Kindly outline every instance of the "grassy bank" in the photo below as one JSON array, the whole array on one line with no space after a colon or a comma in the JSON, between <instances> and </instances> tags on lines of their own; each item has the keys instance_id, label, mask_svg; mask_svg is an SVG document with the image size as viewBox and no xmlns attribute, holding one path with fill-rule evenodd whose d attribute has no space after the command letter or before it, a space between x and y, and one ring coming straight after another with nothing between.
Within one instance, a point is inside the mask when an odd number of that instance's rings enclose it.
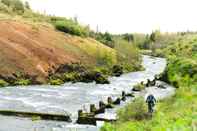
<instances>
[{"instance_id":1,"label":"grassy bank","mask_svg":"<svg viewBox=\"0 0 197 131\"><path fill-rule=\"evenodd\" d=\"M116 123L106 123L104 127L100 130L105 131L168 131L166 130L175 131L189 131L197 129L197 69L197 50L196 46L197 34L185 34L180 36L181 35L174 36L178 40L174 41L168 40L167 45L163 45L162 48L154 48L157 50L154 50L155 56L162 56L167 58L168 62L167 71L163 79L168 82L177 87L176 95L172 97L158 102L156 106L156 111L154 114L152 119L147 119L145 112L143 119L138 119L132 114L136 114L138 116L143 114L144 112L142 105L145 103L143 102L135 104L135 102L130 104L125 108L121 110L122 114L118 113L120 118ZM133 110L133 108L140 108L142 111L137 110Z\"/></svg>"}]
</instances>

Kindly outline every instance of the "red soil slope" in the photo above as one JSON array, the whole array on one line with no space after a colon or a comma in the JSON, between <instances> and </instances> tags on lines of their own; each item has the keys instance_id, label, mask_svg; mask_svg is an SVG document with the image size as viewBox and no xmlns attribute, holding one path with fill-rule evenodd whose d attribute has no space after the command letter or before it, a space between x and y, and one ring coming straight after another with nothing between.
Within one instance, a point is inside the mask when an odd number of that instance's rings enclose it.
<instances>
[{"instance_id":1,"label":"red soil slope","mask_svg":"<svg viewBox=\"0 0 197 131\"><path fill-rule=\"evenodd\" d=\"M14 21L7 21L3 20L5 21L0 21L0 76L9 76L15 73L20 72L31 75L35 75L45 77L48 75L49 71L53 71L58 68L60 64L73 63L79 62L84 60L88 58L88 55L84 53L78 46L76 41L86 44L83 42L89 40L88 39L84 39L77 37L75 37L58 32L51 28L43 26L36 27L32 25ZM91 38L89 41L92 42Z\"/></svg>"}]
</instances>

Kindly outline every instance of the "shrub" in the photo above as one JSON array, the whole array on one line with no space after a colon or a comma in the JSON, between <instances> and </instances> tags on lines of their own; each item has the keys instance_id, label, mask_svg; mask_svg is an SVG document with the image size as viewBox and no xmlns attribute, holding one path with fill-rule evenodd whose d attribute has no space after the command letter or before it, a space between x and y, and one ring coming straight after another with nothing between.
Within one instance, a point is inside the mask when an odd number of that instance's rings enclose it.
<instances>
[{"instance_id":1,"label":"shrub","mask_svg":"<svg viewBox=\"0 0 197 131\"><path fill-rule=\"evenodd\" d=\"M12 5L11 5L14 12L16 12L20 14L23 14L25 10L23 3L19 0L13 0L12 3Z\"/></svg>"},{"instance_id":2,"label":"shrub","mask_svg":"<svg viewBox=\"0 0 197 131\"><path fill-rule=\"evenodd\" d=\"M12 0L1 0L1 2L7 6L10 6L12 2Z\"/></svg>"},{"instance_id":3,"label":"shrub","mask_svg":"<svg viewBox=\"0 0 197 131\"><path fill-rule=\"evenodd\" d=\"M146 118L147 118L147 111L145 102L142 98L138 98L136 99L129 104L118 112L118 116L120 120L120 121L125 122L131 120L142 120Z\"/></svg>"},{"instance_id":4,"label":"shrub","mask_svg":"<svg viewBox=\"0 0 197 131\"><path fill-rule=\"evenodd\" d=\"M28 79L24 79L20 78L22 79L17 79L14 83L14 85L23 85L23 86L31 84L31 81Z\"/></svg>"},{"instance_id":5,"label":"shrub","mask_svg":"<svg viewBox=\"0 0 197 131\"><path fill-rule=\"evenodd\" d=\"M111 82L109 82L107 77L99 73L97 73L95 79L96 83L99 84L109 84Z\"/></svg>"},{"instance_id":6,"label":"shrub","mask_svg":"<svg viewBox=\"0 0 197 131\"><path fill-rule=\"evenodd\" d=\"M99 67L101 66L97 67L94 67L96 68L92 71L97 72L99 72L105 75L111 75L111 70L110 70L107 68L103 66L104 67Z\"/></svg>"},{"instance_id":7,"label":"shrub","mask_svg":"<svg viewBox=\"0 0 197 131\"><path fill-rule=\"evenodd\" d=\"M23 14L25 11L25 7L23 3L19 0L2 0L1 3L2 3L8 7L11 8L14 13L16 12L18 14Z\"/></svg>"},{"instance_id":8,"label":"shrub","mask_svg":"<svg viewBox=\"0 0 197 131\"><path fill-rule=\"evenodd\" d=\"M73 82L79 82L81 79L81 77L79 73L75 72L70 72L72 73L64 73L62 77L63 81L66 82L72 81Z\"/></svg>"},{"instance_id":9,"label":"shrub","mask_svg":"<svg viewBox=\"0 0 197 131\"><path fill-rule=\"evenodd\" d=\"M122 75L123 73L123 67L119 65L114 65L112 69L112 71L113 75L118 76Z\"/></svg>"},{"instance_id":10,"label":"shrub","mask_svg":"<svg viewBox=\"0 0 197 131\"><path fill-rule=\"evenodd\" d=\"M115 59L113 55L109 53L111 52L102 50L99 49L97 54L96 57L97 65L99 66L103 66L110 67L115 63L116 63L114 59Z\"/></svg>"},{"instance_id":11,"label":"shrub","mask_svg":"<svg viewBox=\"0 0 197 131\"><path fill-rule=\"evenodd\" d=\"M60 79L50 79L49 83L51 84L49 85L62 85L64 82Z\"/></svg>"},{"instance_id":12,"label":"shrub","mask_svg":"<svg viewBox=\"0 0 197 131\"><path fill-rule=\"evenodd\" d=\"M9 13L10 12L10 8L8 7L4 4L0 2L0 11L5 13Z\"/></svg>"},{"instance_id":13,"label":"shrub","mask_svg":"<svg viewBox=\"0 0 197 131\"><path fill-rule=\"evenodd\" d=\"M114 42L115 43L113 39L111 34L107 32L104 33L104 34L100 32L98 33L92 33L91 36L92 37L96 38L95 39L109 47L114 48L114 44L115 46Z\"/></svg>"},{"instance_id":14,"label":"shrub","mask_svg":"<svg viewBox=\"0 0 197 131\"><path fill-rule=\"evenodd\" d=\"M69 20L57 20L59 21L55 21L54 24L56 29L60 31L74 35L85 37L88 36L88 32L85 27L80 26L79 24L74 22L75 21Z\"/></svg>"},{"instance_id":15,"label":"shrub","mask_svg":"<svg viewBox=\"0 0 197 131\"><path fill-rule=\"evenodd\" d=\"M6 81L2 80L0 80L0 87L4 87L9 85Z\"/></svg>"}]
</instances>

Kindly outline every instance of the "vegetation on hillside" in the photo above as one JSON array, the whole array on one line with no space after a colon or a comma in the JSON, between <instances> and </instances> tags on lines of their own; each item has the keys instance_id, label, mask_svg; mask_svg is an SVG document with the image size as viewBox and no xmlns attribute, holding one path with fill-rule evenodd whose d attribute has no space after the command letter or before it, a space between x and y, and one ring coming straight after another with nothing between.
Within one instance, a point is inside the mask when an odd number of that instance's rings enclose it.
<instances>
[{"instance_id":1,"label":"vegetation on hillside","mask_svg":"<svg viewBox=\"0 0 197 131\"><path fill-rule=\"evenodd\" d=\"M77 18L71 19L36 13L32 10L27 2L24 3L19 0L0 0L0 27L7 27L7 30L0 30L1 41L0 48L5 51L0 51L0 60L3 61L0 65L0 78L2 86L6 85L5 81L11 85L23 85L32 84L49 83L54 85L58 85L68 81L76 82L79 81L88 82L95 81L98 83L108 83L107 79L109 75L120 76L122 73L132 71L141 70L141 62L139 53L134 44L130 44L126 39L122 38L118 41L115 42L116 36L109 33L101 33L90 30L88 26L80 25ZM77 64L78 70L73 70L69 67L67 70L67 66L75 66ZM29 77L17 77L18 73L23 75ZM62 68L63 72L57 72ZM14 55L13 52L17 52Z\"/></svg>"},{"instance_id":2,"label":"vegetation on hillside","mask_svg":"<svg viewBox=\"0 0 197 131\"><path fill-rule=\"evenodd\" d=\"M151 119L144 118L140 120L136 118L132 115L136 113L139 115L144 112L140 112L137 110L130 110L124 111L124 110L137 107L143 103L138 104L132 103L123 109L123 113L119 115L120 119L116 122L111 124L107 123L105 125L102 129L102 131L121 131L138 130L136 131L147 130L155 131L162 130L181 130L188 131L195 130L197 127L197 95L197 47L197 37L196 33L179 33L175 34L170 35L170 34L165 35L163 34L157 35L157 39L154 38L154 42L152 43L154 47L153 51L155 56L162 56L168 58L168 64L166 72L163 77L163 80L170 83L176 87L177 86L176 95L172 97L158 102L156 111Z\"/></svg>"}]
</instances>

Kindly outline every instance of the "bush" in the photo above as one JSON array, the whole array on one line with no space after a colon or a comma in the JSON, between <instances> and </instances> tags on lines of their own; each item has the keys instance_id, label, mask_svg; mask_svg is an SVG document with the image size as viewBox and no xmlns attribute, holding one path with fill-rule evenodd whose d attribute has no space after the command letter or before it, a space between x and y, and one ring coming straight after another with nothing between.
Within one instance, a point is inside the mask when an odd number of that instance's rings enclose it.
<instances>
[{"instance_id":1,"label":"bush","mask_svg":"<svg viewBox=\"0 0 197 131\"><path fill-rule=\"evenodd\" d=\"M112 69L112 72L114 76L119 76L123 74L123 67L119 65L114 65Z\"/></svg>"},{"instance_id":2,"label":"bush","mask_svg":"<svg viewBox=\"0 0 197 131\"><path fill-rule=\"evenodd\" d=\"M104 33L104 34L100 32L98 33L93 33L93 36L91 36L95 38L95 39L109 47L114 48L114 43L115 43L113 39L111 34L107 32Z\"/></svg>"},{"instance_id":3,"label":"bush","mask_svg":"<svg viewBox=\"0 0 197 131\"><path fill-rule=\"evenodd\" d=\"M95 79L96 83L99 84L109 84L110 83L107 77L99 73L97 73Z\"/></svg>"},{"instance_id":4,"label":"bush","mask_svg":"<svg viewBox=\"0 0 197 131\"><path fill-rule=\"evenodd\" d=\"M20 14L23 14L25 10L23 3L19 0L13 0L12 3L12 5L11 5L14 12L16 12Z\"/></svg>"},{"instance_id":5,"label":"bush","mask_svg":"<svg viewBox=\"0 0 197 131\"><path fill-rule=\"evenodd\" d=\"M55 21L54 24L56 29L60 31L74 35L85 37L88 36L88 32L85 27L80 26L79 24L74 22L75 21L69 20L57 20L59 21Z\"/></svg>"},{"instance_id":6,"label":"bush","mask_svg":"<svg viewBox=\"0 0 197 131\"><path fill-rule=\"evenodd\" d=\"M62 77L62 80L65 82L70 82L68 81L77 82L81 81L81 77L79 73L75 72L70 72L72 73L64 73Z\"/></svg>"},{"instance_id":7,"label":"bush","mask_svg":"<svg viewBox=\"0 0 197 131\"><path fill-rule=\"evenodd\" d=\"M15 12L19 14L23 14L25 10L24 4L19 0L2 0L1 2L8 7L10 7L13 11L14 12Z\"/></svg>"},{"instance_id":8,"label":"bush","mask_svg":"<svg viewBox=\"0 0 197 131\"><path fill-rule=\"evenodd\" d=\"M146 105L145 101L141 98L137 98L139 99L136 99L129 104L118 112L119 121L124 122L132 120L142 120L146 118L147 118L147 112Z\"/></svg>"},{"instance_id":9,"label":"bush","mask_svg":"<svg viewBox=\"0 0 197 131\"><path fill-rule=\"evenodd\" d=\"M0 2L0 12L9 13L10 12L10 8L8 7L4 4Z\"/></svg>"},{"instance_id":10,"label":"bush","mask_svg":"<svg viewBox=\"0 0 197 131\"><path fill-rule=\"evenodd\" d=\"M49 83L51 84L49 85L62 85L64 82L60 79L50 79Z\"/></svg>"},{"instance_id":11,"label":"bush","mask_svg":"<svg viewBox=\"0 0 197 131\"><path fill-rule=\"evenodd\" d=\"M12 0L1 0L2 3L9 7L10 5L11 7Z\"/></svg>"},{"instance_id":12,"label":"bush","mask_svg":"<svg viewBox=\"0 0 197 131\"><path fill-rule=\"evenodd\" d=\"M96 68L92 71L97 72L99 72L103 74L104 75L111 75L112 73L110 72L112 71L107 68L103 66L104 67L99 67L101 66L97 67L94 67Z\"/></svg>"},{"instance_id":13,"label":"bush","mask_svg":"<svg viewBox=\"0 0 197 131\"><path fill-rule=\"evenodd\" d=\"M14 84L15 85L22 85L23 86L32 84L30 83L32 82L28 79L19 79L15 81Z\"/></svg>"},{"instance_id":14,"label":"bush","mask_svg":"<svg viewBox=\"0 0 197 131\"><path fill-rule=\"evenodd\" d=\"M0 80L0 87L4 87L9 85L6 81L2 80Z\"/></svg>"}]
</instances>

